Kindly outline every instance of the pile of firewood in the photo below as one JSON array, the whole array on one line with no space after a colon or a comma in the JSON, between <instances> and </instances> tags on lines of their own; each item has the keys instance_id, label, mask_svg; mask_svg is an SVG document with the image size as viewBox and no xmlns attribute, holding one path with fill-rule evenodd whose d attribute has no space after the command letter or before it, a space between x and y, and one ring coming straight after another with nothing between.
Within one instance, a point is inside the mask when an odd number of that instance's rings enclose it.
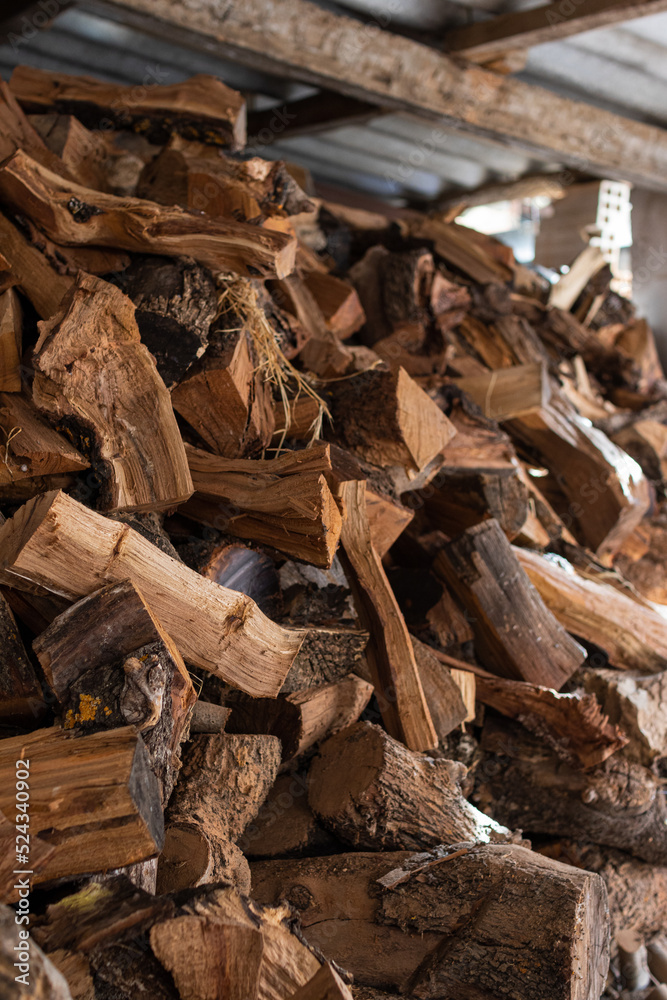
<instances>
[{"instance_id":1,"label":"pile of firewood","mask_svg":"<svg viewBox=\"0 0 667 1000\"><path fill-rule=\"evenodd\" d=\"M246 110L239 95L204 75L177 86L130 89L21 67L0 90L0 766L1 995L67 1000L382 1000L396 994L425 1000L581 1000L642 995L667 977L667 810L663 787L667 758L667 509L667 390L651 330L613 290L600 254L588 250L556 284L516 263L508 247L449 221L404 211L389 217L312 199L299 168L243 155Z\"/></svg>"}]
</instances>

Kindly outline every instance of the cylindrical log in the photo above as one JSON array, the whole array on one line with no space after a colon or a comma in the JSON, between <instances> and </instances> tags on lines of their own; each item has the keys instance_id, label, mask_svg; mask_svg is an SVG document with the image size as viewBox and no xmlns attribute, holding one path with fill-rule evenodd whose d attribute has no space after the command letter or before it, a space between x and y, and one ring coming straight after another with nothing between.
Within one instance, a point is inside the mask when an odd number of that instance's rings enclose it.
<instances>
[{"instance_id":1,"label":"cylindrical log","mask_svg":"<svg viewBox=\"0 0 667 1000\"><path fill-rule=\"evenodd\" d=\"M322 745L309 773L309 802L315 815L340 838L355 846L377 850L420 849L463 840L508 842L513 834L468 803L461 793L460 782L466 773L464 765L453 761L433 758L411 751L385 733L379 726L361 721L333 736Z\"/></svg>"}]
</instances>

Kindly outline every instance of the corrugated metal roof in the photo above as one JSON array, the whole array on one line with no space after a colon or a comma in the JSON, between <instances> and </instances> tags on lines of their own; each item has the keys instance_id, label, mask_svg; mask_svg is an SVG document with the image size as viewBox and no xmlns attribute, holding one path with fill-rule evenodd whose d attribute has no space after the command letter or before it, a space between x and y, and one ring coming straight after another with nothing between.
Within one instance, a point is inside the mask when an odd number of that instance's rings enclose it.
<instances>
[{"instance_id":1,"label":"corrugated metal roof","mask_svg":"<svg viewBox=\"0 0 667 1000\"><path fill-rule=\"evenodd\" d=\"M391 114L314 135L289 138L261 148L263 156L296 160L310 169L317 180L374 194L400 203L427 201L460 189L473 189L482 184L514 179L527 172L558 168L558 164L535 160L519 151L450 128L435 127L403 114ZM17 44L0 46L0 74L7 78L16 64L26 63L55 71L92 74L119 83L141 82L151 67L158 67L161 82L177 82L197 72L213 73L252 97L257 107L297 99L315 91L299 83L265 74L203 52L159 40L80 8L65 10L50 27ZM525 69L518 77L641 120L663 125L667 119L667 13L532 48ZM359 0L347 0L356 16L376 16L390 9L394 25L430 31L473 17L472 7L488 11L536 5L532 2L510 5L488 0L454 4L449 0Z\"/></svg>"}]
</instances>

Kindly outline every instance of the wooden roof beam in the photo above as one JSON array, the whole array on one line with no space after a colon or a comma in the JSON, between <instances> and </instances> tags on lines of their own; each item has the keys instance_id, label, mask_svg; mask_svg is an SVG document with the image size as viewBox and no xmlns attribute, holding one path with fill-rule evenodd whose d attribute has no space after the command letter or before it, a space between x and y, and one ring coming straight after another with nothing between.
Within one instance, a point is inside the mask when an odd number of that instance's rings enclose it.
<instances>
[{"instance_id":1,"label":"wooden roof beam","mask_svg":"<svg viewBox=\"0 0 667 1000\"><path fill-rule=\"evenodd\" d=\"M514 145L539 158L557 161L595 175L626 180L654 190L667 190L667 131L556 94L548 90L492 72L443 53L421 43L380 29L374 21L364 22L330 12L304 0L229 0L221 17L216 0L204 0L193 9L177 0L87 0L85 6L152 34L252 66L258 70L283 75L396 111L410 113L434 124L433 143L443 142L442 127L457 127L475 135Z\"/></svg>"},{"instance_id":2,"label":"wooden roof beam","mask_svg":"<svg viewBox=\"0 0 667 1000\"><path fill-rule=\"evenodd\" d=\"M557 0L549 4L527 10L510 12L482 21L451 30L445 36L446 49L477 63L487 63L517 49L525 49L548 42L558 41L588 31L604 28L667 10L667 0L565 0Z\"/></svg>"}]
</instances>

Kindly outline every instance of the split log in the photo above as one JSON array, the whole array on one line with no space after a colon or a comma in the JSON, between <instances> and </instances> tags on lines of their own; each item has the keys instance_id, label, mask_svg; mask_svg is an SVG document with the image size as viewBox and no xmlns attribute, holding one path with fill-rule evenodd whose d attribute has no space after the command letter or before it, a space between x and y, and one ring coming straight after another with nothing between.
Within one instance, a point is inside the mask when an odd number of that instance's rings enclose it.
<instances>
[{"instance_id":1,"label":"split log","mask_svg":"<svg viewBox=\"0 0 667 1000\"><path fill-rule=\"evenodd\" d=\"M285 1000L313 978L323 961L291 928L289 911L284 905L266 910L233 889L225 886L204 886L171 896L156 897L137 889L121 876L102 885L92 884L50 906L45 920L33 931L48 954L61 949L76 950L86 956L95 975L96 987L112 992L122 1000L132 1000L141 995L172 1000L198 1000L224 995L237 1000ZM80 918L72 921L72 912Z\"/></svg>"},{"instance_id":2,"label":"split log","mask_svg":"<svg viewBox=\"0 0 667 1000\"><path fill-rule=\"evenodd\" d=\"M408 631L378 555L373 546L366 510L365 480L345 482L341 489L346 511L341 537L343 549L343 563L362 623L369 632L371 639L367 652L371 676L380 705L383 721L389 733L414 750L425 750L436 746L437 736L426 703Z\"/></svg>"},{"instance_id":3,"label":"split log","mask_svg":"<svg viewBox=\"0 0 667 1000\"><path fill-rule=\"evenodd\" d=\"M90 189L69 181L43 167L21 150L0 166L0 199L14 211L24 213L51 239L66 246L90 245L143 253L171 256L189 256L215 271L230 270L243 275L287 275L293 270L295 257L295 238L239 222L214 220L188 213L176 207L162 207L153 202L134 198L123 198Z\"/></svg>"},{"instance_id":4,"label":"split log","mask_svg":"<svg viewBox=\"0 0 667 1000\"><path fill-rule=\"evenodd\" d=\"M123 289L135 305L135 318L142 341L154 357L161 377L169 389L180 383L190 367L206 350L210 325L217 311L217 293L212 275L204 268L188 260L151 257L137 261L124 271L122 281Z\"/></svg>"},{"instance_id":5,"label":"split log","mask_svg":"<svg viewBox=\"0 0 667 1000\"><path fill-rule=\"evenodd\" d=\"M0 212L0 237L2 241L2 252L9 265L9 272L11 279L33 304L39 316L46 320L56 312L62 299L73 283L73 278L65 274L59 273L39 251L28 241L20 230Z\"/></svg>"},{"instance_id":6,"label":"split log","mask_svg":"<svg viewBox=\"0 0 667 1000\"><path fill-rule=\"evenodd\" d=\"M515 549L515 556L548 608L568 631L598 646L606 652L612 665L618 668L656 673L667 669L667 621L645 602L638 602L610 585L579 575L571 564L560 557L548 557L526 550Z\"/></svg>"},{"instance_id":7,"label":"split log","mask_svg":"<svg viewBox=\"0 0 667 1000\"><path fill-rule=\"evenodd\" d=\"M38 133L47 147L58 156L67 169L70 177L85 186L105 191L111 190L107 181L107 164L112 151L111 146L102 132L89 130L74 115L53 113L29 115L28 120ZM19 73L25 70L29 67L19 67Z\"/></svg>"},{"instance_id":8,"label":"split log","mask_svg":"<svg viewBox=\"0 0 667 1000\"><path fill-rule=\"evenodd\" d=\"M584 661L586 653L567 633L552 614L530 582L496 520L486 520L448 544L436 558L434 565L464 606L476 619L473 623L476 650L482 663L491 671L500 675L541 685L558 690Z\"/></svg>"},{"instance_id":9,"label":"split log","mask_svg":"<svg viewBox=\"0 0 667 1000\"><path fill-rule=\"evenodd\" d=\"M182 508L183 514L206 520L213 515L217 517L216 526L234 535L271 545L291 556L324 567L330 567L338 545L343 519L325 476L330 466L326 449L310 449L304 452L286 453L273 460L228 459L212 455L190 446L186 446L190 469L196 494L192 501Z\"/></svg>"},{"instance_id":10,"label":"split log","mask_svg":"<svg viewBox=\"0 0 667 1000\"><path fill-rule=\"evenodd\" d=\"M277 305L283 310L294 317L305 332L307 338L299 353L300 359L308 370L325 379L338 377L348 370L353 359L352 353L328 327L316 300L301 277L295 274L290 274L281 281L273 282L271 288L272 295Z\"/></svg>"},{"instance_id":11,"label":"split log","mask_svg":"<svg viewBox=\"0 0 667 1000\"><path fill-rule=\"evenodd\" d=\"M58 730L40 730L29 735L4 739L0 746L0 809L6 818L14 817L17 760L30 761L30 833L55 849L41 869L31 877L35 884L59 878L102 871L127 865L155 856L163 846L164 829L159 787L142 740L132 726L73 738Z\"/></svg>"},{"instance_id":12,"label":"split log","mask_svg":"<svg viewBox=\"0 0 667 1000\"><path fill-rule=\"evenodd\" d=\"M414 511L403 505L395 502L385 495L381 495L367 488L366 493L366 509L373 545L380 559L386 555L401 534L414 518Z\"/></svg>"},{"instance_id":13,"label":"split log","mask_svg":"<svg viewBox=\"0 0 667 1000\"><path fill-rule=\"evenodd\" d=\"M586 667L580 671L578 678L586 690L596 698L605 714L626 736L628 743L624 750L624 756L648 767L658 758L667 756L667 670L649 675L629 671L621 673L615 670Z\"/></svg>"},{"instance_id":14,"label":"split log","mask_svg":"<svg viewBox=\"0 0 667 1000\"><path fill-rule=\"evenodd\" d=\"M4 554L0 579L11 586L30 591L54 593L73 601L94 591L102 584L133 581L186 660L255 695L276 696L304 637L300 632L281 628L261 613L252 600L215 584L170 557L131 528L103 517L61 493L49 493L25 505L0 528L0 549Z\"/></svg>"},{"instance_id":15,"label":"split log","mask_svg":"<svg viewBox=\"0 0 667 1000\"><path fill-rule=\"evenodd\" d=\"M333 385L332 414L337 431L346 447L362 458L382 466L402 465L412 477L425 468L446 446L454 435L455 429L441 410L402 368L395 372L370 371Z\"/></svg>"},{"instance_id":16,"label":"split log","mask_svg":"<svg viewBox=\"0 0 667 1000\"><path fill-rule=\"evenodd\" d=\"M371 684L352 674L348 677L333 683L320 685L269 699L250 698L238 692L230 692L225 702L232 710L226 729L231 733L265 733L277 736L281 742L284 762L297 758L330 734L348 726L357 720L369 702L373 689Z\"/></svg>"},{"instance_id":17,"label":"split log","mask_svg":"<svg viewBox=\"0 0 667 1000\"><path fill-rule=\"evenodd\" d=\"M552 472L569 501L568 512L571 522L576 524L583 540L604 561L609 560L640 521L649 506L648 485L639 465L602 433L582 418L560 398L552 397L548 406L538 407L508 421L506 425L513 438L538 457L538 462Z\"/></svg>"},{"instance_id":18,"label":"split log","mask_svg":"<svg viewBox=\"0 0 667 1000\"><path fill-rule=\"evenodd\" d=\"M269 161L256 157L241 162L224 156L220 150L195 142L191 142L173 134L160 153L143 170L137 186L137 195L167 205L178 205L189 211L203 213L212 218L232 218L239 221L259 223L263 218L279 218L313 210L313 204L300 189L282 161Z\"/></svg>"},{"instance_id":19,"label":"split log","mask_svg":"<svg viewBox=\"0 0 667 1000\"><path fill-rule=\"evenodd\" d=\"M480 671L475 673L476 697L483 703L519 722L528 730L543 739L559 757L574 767L591 768L630 744L626 726L619 728L620 713L612 712L593 686L587 684L586 689L591 693L585 695L579 692L565 694L532 684L495 677ZM584 678L597 676L598 672L583 670Z\"/></svg>"},{"instance_id":20,"label":"split log","mask_svg":"<svg viewBox=\"0 0 667 1000\"><path fill-rule=\"evenodd\" d=\"M31 402L18 392L0 393L0 425L4 438L4 461L0 460L0 487L6 487L24 480L80 471L89 467L89 462L65 437L59 434L44 420Z\"/></svg>"},{"instance_id":21,"label":"split log","mask_svg":"<svg viewBox=\"0 0 667 1000\"><path fill-rule=\"evenodd\" d=\"M244 148L246 137L246 120L245 103L242 97L216 77L200 73L183 82L165 85L153 85L142 88L107 83L92 77L56 73L20 65L13 72L10 82L11 90L23 107L32 113L50 111L74 115L89 128L106 130L110 127L137 131L156 144L166 142L173 131L188 138L239 149Z\"/></svg>"},{"instance_id":22,"label":"split log","mask_svg":"<svg viewBox=\"0 0 667 1000\"><path fill-rule=\"evenodd\" d=\"M667 863L667 808L659 779L649 770L618 755L585 772L567 765L539 739L517 725L504 720L502 725L486 722L481 744L486 756L479 769L479 793L477 800L497 821L518 827L527 832L579 838L619 848L645 860L658 864Z\"/></svg>"},{"instance_id":23,"label":"split log","mask_svg":"<svg viewBox=\"0 0 667 1000\"><path fill-rule=\"evenodd\" d=\"M456 384L469 395L480 408L486 417L499 421L508 420L526 410L547 405L551 394L546 364L534 363L493 370L482 375L457 379Z\"/></svg>"},{"instance_id":24,"label":"split log","mask_svg":"<svg viewBox=\"0 0 667 1000\"><path fill-rule=\"evenodd\" d=\"M315 428L320 419L321 411L320 406L315 398L305 395L300 395L287 401L287 405L283 400L273 402L273 413L275 428L271 442L274 447L282 445L286 439L297 441L307 441L312 440Z\"/></svg>"},{"instance_id":25,"label":"split log","mask_svg":"<svg viewBox=\"0 0 667 1000\"><path fill-rule=\"evenodd\" d=\"M320 821L338 837L356 848L376 850L421 850L441 844L461 841L505 843L515 839L511 832L480 812L463 797L460 786L467 769L461 764L450 760L425 757L409 750L387 735L380 727L367 722L361 722L334 735L322 745L309 773L309 804Z\"/></svg>"},{"instance_id":26,"label":"split log","mask_svg":"<svg viewBox=\"0 0 667 1000\"><path fill-rule=\"evenodd\" d=\"M166 388L146 347L141 344L132 302L115 287L97 278L81 275L63 301L61 312L42 324L34 358L36 372L32 394L37 407L55 422L68 423L83 435L91 435L91 450L103 481L99 505L106 510L160 510L182 502L192 494L192 483L182 442Z\"/></svg>"},{"instance_id":27,"label":"split log","mask_svg":"<svg viewBox=\"0 0 667 1000\"><path fill-rule=\"evenodd\" d=\"M271 858L284 856L321 855L335 852L339 847L339 842L316 819L307 802L308 779L301 772L280 774L255 819L246 828L238 843L239 848L250 858Z\"/></svg>"},{"instance_id":28,"label":"split log","mask_svg":"<svg viewBox=\"0 0 667 1000\"><path fill-rule=\"evenodd\" d=\"M511 250L496 240L454 223L445 223L433 218L424 217L417 220L410 225L411 236L432 241L435 253L447 263L482 285L498 282L506 282L511 280L513 271L514 258Z\"/></svg>"},{"instance_id":29,"label":"split log","mask_svg":"<svg viewBox=\"0 0 667 1000\"><path fill-rule=\"evenodd\" d=\"M0 858L0 903L18 901L17 870L22 863L17 860L17 846L26 846L22 840L17 843L17 828L16 824L18 812L12 815L12 823L0 811L0 847L2 851ZM31 871L33 878L39 874L55 851L55 846L40 839L30 831L29 836L30 853L29 857ZM19 820L21 827L24 824Z\"/></svg>"},{"instance_id":30,"label":"split log","mask_svg":"<svg viewBox=\"0 0 667 1000\"><path fill-rule=\"evenodd\" d=\"M250 881L246 863L234 843L257 814L277 775L281 757L280 741L272 736L234 735L199 735L194 738L189 748L167 811L165 845L158 864L157 892L161 893L228 879L241 890L249 891Z\"/></svg>"},{"instance_id":31,"label":"split log","mask_svg":"<svg viewBox=\"0 0 667 1000\"><path fill-rule=\"evenodd\" d=\"M236 330L216 329L210 333L211 342L203 358L192 366L184 380L172 390L172 402L175 409L193 428L215 453L230 458L242 457L249 452L266 447L270 442L276 423L269 386L257 369L257 360L251 337L242 320L238 317Z\"/></svg>"},{"instance_id":32,"label":"split log","mask_svg":"<svg viewBox=\"0 0 667 1000\"><path fill-rule=\"evenodd\" d=\"M180 765L180 746L187 733L190 714L196 698L192 682L179 652L135 586L126 582L108 585L77 602L55 620L32 644L46 676L61 705L63 728L80 732L95 731L130 724L143 733L153 770L160 783L163 804L169 800Z\"/></svg>"},{"instance_id":33,"label":"split log","mask_svg":"<svg viewBox=\"0 0 667 1000\"><path fill-rule=\"evenodd\" d=\"M17 295L13 288L9 288L0 295L0 390L7 392L19 392L21 388L21 372L22 328L23 322L21 306Z\"/></svg>"},{"instance_id":34,"label":"split log","mask_svg":"<svg viewBox=\"0 0 667 1000\"><path fill-rule=\"evenodd\" d=\"M608 942L609 917L604 884L599 876L547 859L520 846L458 844L425 854L345 854L328 858L261 862L251 865L255 897L268 905L284 898L298 909L305 935L355 976L355 982L432 1000L457 1000L461 997L534 996L550 1000L597 1000L604 987L609 959Z\"/></svg>"},{"instance_id":35,"label":"split log","mask_svg":"<svg viewBox=\"0 0 667 1000\"><path fill-rule=\"evenodd\" d=\"M4 160L19 149L23 149L39 162L50 169L65 176L71 176L62 160L48 149L42 138L23 112L8 84L0 80L0 160Z\"/></svg>"},{"instance_id":36,"label":"split log","mask_svg":"<svg viewBox=\"0 0 667 1000\"><path fill-rule=\"evenodd\" d=\"M27 654L11 609L5 598L0 593L0 721L4 724L12 723L26 725L31 729L46 713L46 703L35 669Z\"/></svg>"},{"instance_id":37,"label":"split log","mask_svg":"<svg viewBox=\"0 0 667 1000\"><path fill-rule=\"evenodd\" d=\"M462 696L461 686L451 670L437 659L429 647L412 636L412 643L416 661L426 701L438 738L441 742L469 716L468 704ZM472 704L474 718L474 689L473 687Z\"/></svg>"},{"instance_id":38,"label":"split log","mask_svg":"<svg viewBox=\"0 0 667 1000\"><path fill-rule=\"evenodd\" d=\"M357 293L352 285L334 275L324 272L312 271L304 277L305 284L319 307L329 330L341 340L345 340L360 329L365 321L365 315Z\"/></svg>"}]
</instances>

